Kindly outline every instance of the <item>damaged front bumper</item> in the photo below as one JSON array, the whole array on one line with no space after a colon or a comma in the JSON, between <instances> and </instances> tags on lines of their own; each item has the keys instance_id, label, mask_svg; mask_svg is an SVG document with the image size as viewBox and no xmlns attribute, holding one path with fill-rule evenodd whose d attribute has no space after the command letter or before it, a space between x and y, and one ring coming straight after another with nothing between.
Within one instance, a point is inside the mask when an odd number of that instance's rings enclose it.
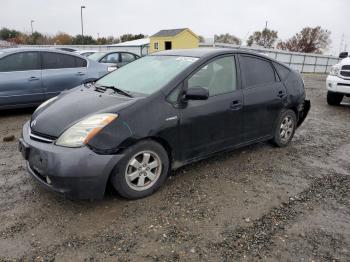
<instances>
[{"instance_id":1,"label":"damaged front bumper","mask_svg":"<svg viewBox=\"0 0 350 262\"><path fill-rule=\"evenodd\" d=\"M49 189L64 195L66 197L74 199L103 199L107 181L113 169L123 155L98 155L87 147L73 148L69 148L57 146L53 143L46 143L34 140L30 136L30 132L29 121L23 126L23 133L19 143L19 148L26 161L27 171L30 174L45 187Z\"/></svg>"}]
</instances>

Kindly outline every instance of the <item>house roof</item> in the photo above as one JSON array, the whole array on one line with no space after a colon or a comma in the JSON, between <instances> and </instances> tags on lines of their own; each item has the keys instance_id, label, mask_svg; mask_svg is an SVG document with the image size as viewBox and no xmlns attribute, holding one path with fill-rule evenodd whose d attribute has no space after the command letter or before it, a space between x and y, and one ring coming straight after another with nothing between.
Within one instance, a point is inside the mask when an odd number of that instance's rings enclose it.
<instances>
[{"instance_id":1,"label":"house roof","mask_svg":"<svg viewBox=\"0 0 350 262\"><path fill-rule=\"evenodd\" d=\"M150 41L150 39L148 38L142 38L144 39L140 39L129 41L116 44L109 45L109 46L126 47L137 47L142 46L149 45Z\"/></svg>"},{"instance_id":2,"label":"house roof","mask_svg":"<svg viewBox=\"0 0 350 262\"><path fill-rule=\"evenodd\" d=\"M178 29L171 29L161 30L155 34L151 36L154 37L162 37L175 36L184 31L188 29L189 28L182 28Z\"/></svg>"}]
</instances>

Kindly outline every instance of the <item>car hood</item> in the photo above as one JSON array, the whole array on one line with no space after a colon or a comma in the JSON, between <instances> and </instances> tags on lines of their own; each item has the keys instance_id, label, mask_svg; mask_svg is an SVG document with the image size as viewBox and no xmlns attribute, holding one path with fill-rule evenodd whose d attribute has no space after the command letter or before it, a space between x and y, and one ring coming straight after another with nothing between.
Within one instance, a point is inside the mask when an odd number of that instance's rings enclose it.
<instances>
[{"instance_id":1,"label":"car hood","mask_svg":"<svg viewBox=\"0 0 350 262\"><path fill-rule=\"evenodd\" d=\"M87 116L97 113L118 113L118 111L134 103L138 100L143 99L143 97L139 97L131 98L116 94L110 94L108 89L105 93L98 92L92 87L89 88L81 87L66 93L62 93L57 99L43 108L38 109L32 116L30 124L32 132L55 138L59 137L66 129Z\"/></svg>"}]
</instances>

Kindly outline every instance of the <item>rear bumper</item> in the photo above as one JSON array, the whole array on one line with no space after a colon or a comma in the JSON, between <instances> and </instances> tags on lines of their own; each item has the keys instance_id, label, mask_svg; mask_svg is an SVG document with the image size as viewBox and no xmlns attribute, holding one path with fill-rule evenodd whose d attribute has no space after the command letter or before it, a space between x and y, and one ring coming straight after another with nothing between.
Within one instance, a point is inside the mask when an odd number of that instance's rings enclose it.
<instances>
[{"instance_id":1,"label":"rear bumper","mask_svg":"<svg viewBox=\"0 0 350 262\"><path fill-rule=\"evenodd\" d=\"M103 198L107 182L110 174L117 163L121 159L122 155L98 155L87 147L75 148L68 148L57 146L52 143L46 143L35 141L29 137L29 123L26 123L23 128L23 132L19 147L26 160L27 171L31 175L46 188L59 193L69 198L76 199L101 199Z\"/></svg>"},{"instance_id":2,"label":"rear bumper","mask_svg":"<svg viewBox=\"0 0 350 262\"><path fill-rule=\"evenodd\" d=\"M329 75L327 78L326 82L327 90L333 92L345 94L350 94L350 80L348 80L335 76Z\"/></svg>"},{"instance_id":3,"label":"rear bumper","mask_svg":"<svg viewBox=\"0 0 350 262\"><path fill-rule=\"evenodd\" d=\"M298 119L298 126L299 126L303 123L307 116L309 112L311 107L311 103L310 100L304 100L304 102L300 105Z\"/></svg>"}]
</instances>

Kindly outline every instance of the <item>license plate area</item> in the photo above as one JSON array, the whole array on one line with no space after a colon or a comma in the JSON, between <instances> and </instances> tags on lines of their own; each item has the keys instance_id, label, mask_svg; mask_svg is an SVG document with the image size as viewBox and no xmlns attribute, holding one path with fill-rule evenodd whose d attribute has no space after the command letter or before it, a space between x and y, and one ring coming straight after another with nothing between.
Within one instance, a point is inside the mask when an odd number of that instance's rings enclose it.
<instances>
[{"instance_id":1,"label":"license plate area","mask_svg":"<svg viewBox=\"0 0 350 262\"><path fill-rule=\"evenodd\" d=\"M36 172L39 175L43 176L46 172L47 162L47 158L34 148L32 148L28 157L28 160L30 168Z\"/></svg>"},{"instance_id":2,"label":"license plate area","mask_svg":"<svg viewBox=\"0 0 350 262\"><path fill-rule=\"evenodd\" d=\"M23 141L22 137L19 141L19 151L20 151L22 155L25 160L28 160L29 157L30 147Z\"/></svg>"}]
</instances>

